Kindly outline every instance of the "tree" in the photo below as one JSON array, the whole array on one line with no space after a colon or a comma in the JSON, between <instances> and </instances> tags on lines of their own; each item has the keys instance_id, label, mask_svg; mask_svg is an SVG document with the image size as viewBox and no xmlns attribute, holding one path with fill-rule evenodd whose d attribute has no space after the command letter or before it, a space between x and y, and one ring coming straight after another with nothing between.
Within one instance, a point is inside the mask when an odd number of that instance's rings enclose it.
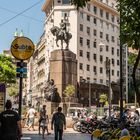
<instances>
[{"instance_id":1,"label":"tree","mask_svg":"<svg viewBox=\"0 0 140 140\"><path fill-rule=\"evenodd\" d=\"M104 105L107 101L108 99L106 94L101 94L99 97L99 103L102 103Z\"/></svg>"},{"instance_id":2,"label":"tree","mask_svg":"<svg viewBox=\"0 0 140 140\"><path fill-rule=\"evenodd\" d=\"M65 90L64 91L64 95L69 98L69 108L70 106L70 100L73 95L74 95L75 91L75 87L74 86L69 84L70 85L67 85Z\"/></svg>"},{"instance_id":3,"label":"tree","mask_svg":"<svg viewBox=\"0 0 140 140\"><path fill-rule=\"evenodd\" d=\"M14 63L12 62L12 58L10 57L5 56L7 55L0 54L0 83L11 84L11 83L15 83L16 81L16 68Z\"/></svg>"},{"instance_id":4,"label":"tree","mask_svg":"<svg viewBox=\"0 0 140 140\"><path fill-rule=\"evenodd\" d=\"M120 12L120 38L121 46L126 45L129 47L131 47L136 50L138 51L137 58L136 56L135 62L133 68L132 76L133 80L133 85L135 89L136 95L139 103L140 105L140 95L139 88L137 86L136 80L136 76L135 74L139 63L140 57L140 29L139 24L140 26L140 21L139 16L140 18L140 1L138 0L118 0L118 9Z\"/></svg>"},{"instance_id":5,"label":"tree","mask_svg":"<svg viewBox=\"0 0 140 140\"><path fill-rule=\"evenodd\" d=\"M91 0L71 0L71 4L76 6L78 10L80 7L82 8L85 7L87 2Z\"/></svg>"},{"instance_id":6,"label":"tree","mask_svg":"<svg viewBox=\"0 0 140 140\"><path fill-rule=\"evenodd\" d=\"M7 88L7 89L9 96L13 97L11 96L17 96L19 92L18 85L18 83L13 83L15 84L11 84L11 86Z\"/></svg>"}]
</instances>

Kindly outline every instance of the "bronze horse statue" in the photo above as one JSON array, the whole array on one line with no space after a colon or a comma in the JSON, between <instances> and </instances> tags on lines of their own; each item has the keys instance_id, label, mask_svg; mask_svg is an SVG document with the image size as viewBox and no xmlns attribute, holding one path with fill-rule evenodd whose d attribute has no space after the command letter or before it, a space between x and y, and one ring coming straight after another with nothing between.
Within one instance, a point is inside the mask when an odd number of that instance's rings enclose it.
<instances>
[{"instance_id":1,"label":"bronze horse statue","mask_svg":"<svg viewBox=\"0 0 140 140\"><path fill-rule=\"evenodd\" d=\"M72 34L68 32L63 30L60 28L56 26L55 26L51 28L51 34L52 32L53 36L56 36L56 43L57 47L59 47L58 42L59 39L61 42L61 49L63 49L63 40L66 44L66 49L68 49L69 45L69 41L72 37Z\"/></svg>"}]
</instances>

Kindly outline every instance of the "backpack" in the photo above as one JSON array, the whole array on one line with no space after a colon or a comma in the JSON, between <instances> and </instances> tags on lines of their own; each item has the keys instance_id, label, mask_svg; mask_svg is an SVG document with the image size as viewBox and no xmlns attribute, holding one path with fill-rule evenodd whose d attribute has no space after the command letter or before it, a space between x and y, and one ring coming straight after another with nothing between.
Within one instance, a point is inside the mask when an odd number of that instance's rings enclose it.
<instances>
[{"instance_id":1,"label":"backpack","mask_svg":"<svg viewBox=\"0 0 140 140\"><path fill-rule=\"evenodd\" d=\"M63 113L56 113L55 116L55 126L59 129L63 129L64 121L65 121L65 117Z\"/></svg>"}]
</instances>

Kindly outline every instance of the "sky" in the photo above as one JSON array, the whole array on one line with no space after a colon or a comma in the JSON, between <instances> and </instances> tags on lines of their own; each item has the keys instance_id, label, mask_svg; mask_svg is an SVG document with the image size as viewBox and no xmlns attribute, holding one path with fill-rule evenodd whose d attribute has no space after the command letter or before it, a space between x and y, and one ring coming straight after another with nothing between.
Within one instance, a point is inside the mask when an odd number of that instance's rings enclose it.
<instances>
[{"instance_id":1,"label":"sky","mask_svg":"<svg viewBox=\"0 0 140 140\"><path fill-rule=\"evenodd\" d=\"M41 36L43 32L45 18L45 14L41 9L43 5L45 2L45 0L0 0L0 53L4 52L2 51L10 49L12 41L14 40L14 34L17 28L20 35L21 30L23 30L23 35L31 39L35 44L38 43L39 39Z\"/></svg>"}]
</instances>

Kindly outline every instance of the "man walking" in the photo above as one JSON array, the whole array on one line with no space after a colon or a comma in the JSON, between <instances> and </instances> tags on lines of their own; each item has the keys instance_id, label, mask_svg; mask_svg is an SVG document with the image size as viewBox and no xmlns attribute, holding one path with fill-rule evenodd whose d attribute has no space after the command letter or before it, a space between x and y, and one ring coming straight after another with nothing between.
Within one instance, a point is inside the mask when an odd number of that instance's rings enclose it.
<instances>
[{"instance_id":1,"label":"man walking","mask_svg":"<svg viewBox=\"0 0 140 140\"><path fill-rule=\"evenodd\" d=\"M11 110L12 106L12 104L10 100L7 100L5 107L6 107L6 111L3 111L0 115L1 131L1 140L15 140L20 139L20 138L22 135L22 130L21 123L19 115L15 111Z\"/></svg>"},{"instance_id":2,"label":"man walking","mask_svg":"<svg viewBox=\"0 0 140 140\"><path fill-rule=\"evenodd\" d=\"M27 129L28 130L30 131L32 126L33 132L35 130L34 127L34 122L36 114L36 111L32 105L31 104L29 105L30 109L29 109L27 114L29 122L28 121L29 125Z\"/></svg>"},{"instance_id":3,"label":"man walking","mask_svg":"<svg viewBox=\"0 0 140 140\"><path fill-rule=\"evenodd\" d=\"M51 129L53 130L53 126L54 126L55 140L62 140L63 130L63 128L66 129L66 120L65 116L62 112L61 113L62 109L61 107L58 107L58 112L54 113L52 119L51 125Z\"/></svg>"}]
</instances>

